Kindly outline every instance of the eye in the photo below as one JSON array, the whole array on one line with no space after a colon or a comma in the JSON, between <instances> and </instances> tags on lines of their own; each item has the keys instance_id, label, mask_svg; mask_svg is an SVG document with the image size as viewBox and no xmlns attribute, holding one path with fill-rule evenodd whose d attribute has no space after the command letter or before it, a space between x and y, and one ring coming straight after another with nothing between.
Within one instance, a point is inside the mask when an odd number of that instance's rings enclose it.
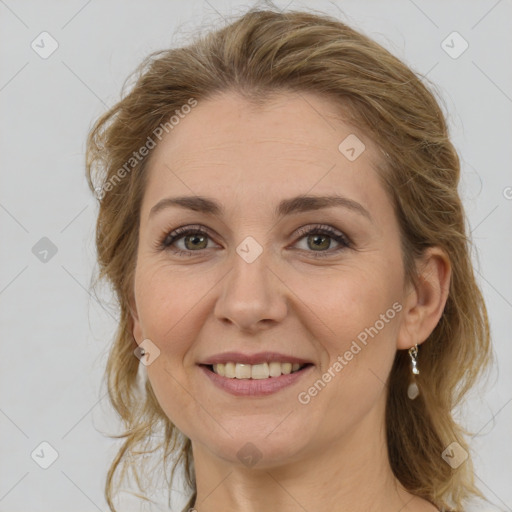
<instances>
[{"instance_id":1,"label":"eye","mask_svg":"<svg viewBox=\"0 0 512 512\"><path fill-rule=\"evenodd\" d=\"M158 244L159 248L163 250L167 249L179 255L188 256L193 252L200 252L200 250L209 248L210 235L203 227L198 225L199 226L191 226L181 227L165 235L165 236ZM181 243L181 247L174 244Z\"/></svg>"},{"instance_id":2,"label":"eye","mask_svg":"<svg viewBox=\"0 0 512 512\"><path fill-rule=\"evenodd\" d=\"M334 229L331 226L323 225L312 226L299 228L295 234L305 241L305 246L299 249L305 251L312 253L313 257L322 257L329 256L336 254L345 249L351 247L351 242L344 234ZM331 249L333 239L339 245L336 249Z\"/></svg>"},{"instance_id":3,"label":"eye","mask_svg":"<svg viewBox=\"0 0 512 512\"><path fill-rule=\"evenodd\" d=\"M321 257L330 256L350 247L351 243L347 236L327 225L318 225L299 228L294 235L300 237L296 245L300 242L305 243L305 247L299 247L299 250L310 253L314 257ZM209 242L211 242L210 234L203 226L197 225L192 225L178 228L171 232L166 234L157 244L157 248L161 250L169 250L180 256L190 256L195 252L200 253L202 250L211 248ZM339 247L332 249L331 247L333 240Z\"/></svg>"}]
</instances>

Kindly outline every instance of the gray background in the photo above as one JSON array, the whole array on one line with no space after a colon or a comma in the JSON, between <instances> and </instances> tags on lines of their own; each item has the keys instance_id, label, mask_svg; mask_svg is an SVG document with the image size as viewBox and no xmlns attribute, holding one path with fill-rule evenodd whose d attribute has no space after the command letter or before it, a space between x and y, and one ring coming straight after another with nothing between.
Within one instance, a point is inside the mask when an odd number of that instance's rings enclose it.
<instances>
[{"instance_id":1,"label":"gray background","mask_svg":"<svg viewBox=\"0 0 512 512\"><path fill-rule=\"evenodd\" d=\"M108 510L102 494L106 469L119 444L104 435L117 432L118 422L109 411L102 376L108 347L117 316L106 291L99 301L90 292L90 280L95 268L93 240L96 202L87 189L84 174L84 140L93 120L119 99L122 82L148 52L180 43L198 27L217 25L223 16L239 13L252 2L190 1L91 1L48 2L0 0L0 150L1 160L0 205L0 311L2 356L0 360L0 511L20 512ZM511 365L512 295L512 171L512 71L510 63L512 44L512 4L511 0L452 1L388 0L384 1L302 2L276 1L279 8L299 8L305 4L334 15L370 35L437 85L463 165L462 192L474 241L476 270L489 308L497 365L486 387L474 393L460 415L466 426L478 435L472 438L478 484L493 504L475 505L474 510L512 510L512 378ZM164 497L161 506L143 507L125 492L122 510L166 510ZM51 50L50 41L37 36L46 30L59 45L56 51L45 59L30 46L34 40L39 52ZM38 465L51 462L51 450L39 443L48 442L59 456L46 470ZM464 42L449 35L456 30L470 46L455 59Z\"/></svg>"}]
</instances>

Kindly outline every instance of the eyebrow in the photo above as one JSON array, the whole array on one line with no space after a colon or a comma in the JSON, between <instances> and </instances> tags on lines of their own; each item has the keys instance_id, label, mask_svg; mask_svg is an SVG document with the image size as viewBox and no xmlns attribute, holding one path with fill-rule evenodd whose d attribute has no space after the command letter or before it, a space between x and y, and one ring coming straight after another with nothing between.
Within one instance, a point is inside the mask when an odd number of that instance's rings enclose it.
<instances>
[{"instance_id":1,"label":"eyebrow","mask_svg":"<svg viewBox=\"0 0 512 512\"><path fill-rule=\"evenodd\" d=\"M298 196L288 199L282 200L274 211L276 217L283 217L291 214L317 210L325 208L340 207L350 210L363 216L372 221L370 213L359 203L346 197L338 195L322 196ZM221 204L214 200L206 197L196 196L181 196L179 197L169 197L161 200L151 208L149 215L150 217L158 212L171 207L177 207L221 217L224 213L224 209Z\"/></svg>"}]
</instances>

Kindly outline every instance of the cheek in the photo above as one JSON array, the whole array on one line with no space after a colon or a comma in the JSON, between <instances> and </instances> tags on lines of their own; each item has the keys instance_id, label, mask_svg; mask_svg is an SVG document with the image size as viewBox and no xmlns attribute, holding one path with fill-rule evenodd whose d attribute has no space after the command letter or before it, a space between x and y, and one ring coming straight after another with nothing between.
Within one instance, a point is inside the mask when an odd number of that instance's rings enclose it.
<instances>
[{"instance_id":1,"label":"cheek","mask_svg":"<svg viewBox=\"0 0 512 512\"><path fill-rule=\"evenodd\" d=\"M361 333L376 324L379 331L387 331L391 334L396 334L397 307L392 305L401 301L402 280L398 271L391 269L386 270L382 265L371 266L366 264L340 268L334 273L296 276L291 287L304 304L304 317L312 320L312 329L322 332L322 339L326 341L326 348L332 353L341 350Z\"/></svg>"},{"instance_id":2,"label":"cheek","mask_svg":"<svg viewBox=\"0 0 512 512\"><path fill-rule=\"evenodd\" d=\"M190 429L197 414L197 403L189 398L195 394L187 372L187 364L192 365L193 361L186 358L199 334L201 323L198 318L206 291L212 286L207 286L201 278L188 272L171 272L163 264L138 268L136 275L136 283L137 305L143 337L149 339L158 347L160 354L146 369L149 381L158 402L167 416L179 430L189 436L193 433Z\"/></svg>"},{"instance_id":3,"label":"cheek","mask_svg":"<svg viewBox=\"0 0 512 512\"><path fill-rule=\"evenodd\" d=\"M367 332L373 325L384 335L384 328L388 326L395 317L395 312L392 308L394 302L399 298L398 294L392 292L385 284L374 279L363 278L351 281L345 281L342 297L337 300L335 296L330 305L331 309L329 317L334 321L333 332L343 332L351 339L358 339L363 342L365 337L361 334ZM391 314L386 314L387 310L391 310ZM336 314L335 308L338 308L338 314Z\"/></svg>"},{"instance_id":4,"label":"cheek","mask_svg":"<svg viewBox=\"0 0 512 512\"><path fill-rule=\"evenodd\" d=\"M376 272L356 272L353 267L347 274L324 282L321 306L314 310L316 314L307 314L311 321L310 328L322 354L320 371L302 388L301 403L311 403L312 410L329 411L322 415L322 431L326 438L335 437L340 430L348 429L368 412L381 397L396 353L396 342L402 307L400 294L401 282L399 274ZM313 296L319 293L319 283L316 283ZM315 320L316 316L322 321Z\"/></svg>"},{"instance_id":5,"label":"cheek","mask_svg":"<svg viewBox=\"0 0 512 512\"><path fill-rule=\"evenodd\" d=\"M185 351L195 330L200 329L200 323L196 321L191 321L195 311L199 311L205 295L211 287L201 276L191 273L189 269L183 272L171 272L162 264L151 267L143 266L138 269L135 278L137 305L143 336L153 341L159 348L161 352L171 356L181 356Z\"/></svg>"},{"instance_id":6,"label":"cheek","mask_svg":"<svg viewBox=\"0 0 512 512\"><path fill-rule=\"evenodd\" d=\"M302 320L309 319L308 328L316 340L321 359L320 371L304 386L301 404L310 400L321 410L330 410L324 417L326 432L337 432L341 424L347 427L352 421L363 416L381 395L395 356L397 335L400 322L402 280L400 272L400 265L388 266L381 254L372 265L368 264L344 268L329 277L315 280L303 277L296 279L294 288L310 309L304 307L300 313ZM333 407L333 404L343 404L343 408ZM323 383L318 382L319 376Z\"/></svg>"}]
</instances>

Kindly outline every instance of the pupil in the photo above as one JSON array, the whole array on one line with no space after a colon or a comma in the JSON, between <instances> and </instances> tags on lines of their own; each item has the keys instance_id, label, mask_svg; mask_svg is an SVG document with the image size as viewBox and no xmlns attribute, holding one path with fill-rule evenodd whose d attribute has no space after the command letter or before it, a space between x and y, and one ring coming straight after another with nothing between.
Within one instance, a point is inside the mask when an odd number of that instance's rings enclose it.
<instances>
[{"instance_id":1,"label":"pupil","mask_svg":"<svg viewBox=\"0 0 512 512\"><path fill-rule=\"evenodd\" d=\"M186 236L186 241L189 240L189 241L192 240L192 246L198 248L201 243L202 240L204 243L205 237L202 235L191 235L187 237Z\"/></svg>"},{"instance_id":2,"label":"pupil","mask_svg":"<svg viewBox=\"0 0 512 512\"><path fill-rule=\"evenodd\" d=\"M314 247L319 248L328 248L330 244L329 241L329 237L328 237L324 235L313 235L312 238L316 241L312 242L314 243ZM319 239L321 241L322 239L327 242L327 244L323 244L323 247L321 243L322 242L318 243Z\"/></svg>"},{"instance_id":3,"label":"pupil","mask_svg":"<svg viewBox=\"0 0 512 512\"><path fill-rule=\"evenodd\" d=\"M314 239L313 244L309 244L311 249L312 245L317 248L328 248L330 244L328 236L322 235L313 235L309 237ZM197 248L203 243L203 245L205 241L205 237L202 235L191 235L186 237L186 241L191 241L192 245Z\"/></svg>"}]
</instances>

